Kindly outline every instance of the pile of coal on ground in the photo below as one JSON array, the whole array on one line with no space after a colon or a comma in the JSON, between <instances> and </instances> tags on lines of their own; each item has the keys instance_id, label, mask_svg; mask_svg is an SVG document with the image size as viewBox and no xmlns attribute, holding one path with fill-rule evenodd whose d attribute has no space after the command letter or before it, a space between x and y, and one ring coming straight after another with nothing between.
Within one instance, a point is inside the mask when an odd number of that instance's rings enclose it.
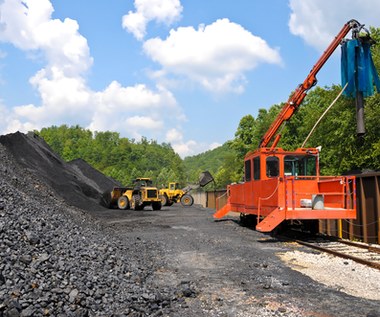
<instances>
[{"instance_id":1,"label":"pile of coal on ground","mask_svg":"<svg viewBox=\"0 0 380 317\"><path fill-rule=\"evenodd\" d=\"M101 173L93 168L83 160L77 160L67 163L56 154L41 137L33 133L24 134L17 131L16 133L0 136L0 142L20 165L32 173L37 178L50 187L69 204L88 211L97 210L108 207L107 202L103 200L105 192L110 192L114 186L120 186L119 183Z\"/></svg>"},{"instance_id":2,"label":"pile of coal on ground","mask_svg":"<svg viewBox=\"0 0 380 317\"><path fill-rule=\"evenodd\" d=\"M26 136L17 134L11 137L1 139L0 149L0 316L140 316L167 315L177 311L179 315L186 316L186 312L181 285L170 287L157 287L151 279L160 264L152 255L160 246L137 239L130 239L128 243L119 240L118 236L100 222L95 221L91 214L79 208L71 206L63 199L56 195L57 183L51 179L55 177L64 182L73 175L60 176L57 170L49 177L48 172L65 165L60 159L43 146L39 140L33 142ZM21 148L9 152L9 143L12 138L16 139ZM47 171L37 166L39 158L41 165L51 165ZM45 173L44 177L36 177L36 170ZM32 145L36 145L35 154L32 149ZM14 154L20 155L16 161ZM8 142L7 147L1 145Z\"/></svg>"}]
</instances>

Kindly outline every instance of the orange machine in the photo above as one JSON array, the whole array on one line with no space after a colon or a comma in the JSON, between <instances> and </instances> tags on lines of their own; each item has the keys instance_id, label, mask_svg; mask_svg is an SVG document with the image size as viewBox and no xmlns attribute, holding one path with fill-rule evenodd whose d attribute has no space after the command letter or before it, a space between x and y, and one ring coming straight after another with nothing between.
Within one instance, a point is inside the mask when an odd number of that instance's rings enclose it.
<instances>
[{"instance_id":1,"label":"orange machine","mask_svg":"<svg viewBox=\"0 0 380 317\"><path fill-rule=\"evenodd\" d=\"M230 212L239 212L241 217L252 216L257 220L256 230L269 233L285 220L330 219L356 219L356 192L354 176L319 176L319 150L315 148L300 148L294 151L286 151L281 148L276 147L280 138L279 130L283 123L291 118L301 104L307 93L317 82L316 75L328 59L350 31L352 31L352 38L358 38L362 29L369 33L357 20L350 20L344 26L314 66L305 80L293 93L277 117L261 140L257 150L249 153L245 156L244 166L245 178L243 183L227 185L227 204L221 208L214 214L214 218L221 218Z\"/></svg>"}]
</instances>

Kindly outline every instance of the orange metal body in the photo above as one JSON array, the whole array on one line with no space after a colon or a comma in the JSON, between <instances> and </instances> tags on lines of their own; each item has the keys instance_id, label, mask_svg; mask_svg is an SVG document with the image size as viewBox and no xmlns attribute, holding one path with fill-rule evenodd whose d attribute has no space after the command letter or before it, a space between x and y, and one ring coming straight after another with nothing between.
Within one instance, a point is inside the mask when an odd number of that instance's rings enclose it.
<instances>
[{"instance_id":1,"label":"orange metal body","mask_svg":"<svg viewBox=\"0 0 380 317\"><path fill-rule=\"evenodd\" d=\"M351 176L319 176L319 151L315 148L300 148L294 151L285 151L277 146L281 136L278 132L283 123L290 120L301 104L307 93L317 82L316 75L343 40L352 29L352 37L356 38L364 26L355 20L350 20L343 27L316 63L302 84L297 87L261 140L257 150L246 155L244 163L245 169L245 179L243 183L228 185L227 190L228 199L226 205L219 209L218 205L214 218L220 218L232 211L257 216L257 230L265 232L273 231L283 220L302 219L356 219L356 197L355 178Z\"/></svg>"},{"instance_id":2,"label":"orange metal body","mask_svg":"<svg viewBox=\"0 0 380 317\"><path fill-rule=\"evenodd\" d=\"M226 205L213 214L215 218L220 218L231 212L235 212L257 216L257 224L256 229L263 232L273 231L283 220L308 219L356 219L356 192L354 176L319 176L318 150L314 148L300 149L293 151L285 151L280 148L261 148L252 153L248 153L245 159L245 182L229 185L227 189L228 200ZM274 173L269 170L274 167L277 169Z\"/></svg>"}]
</instances>

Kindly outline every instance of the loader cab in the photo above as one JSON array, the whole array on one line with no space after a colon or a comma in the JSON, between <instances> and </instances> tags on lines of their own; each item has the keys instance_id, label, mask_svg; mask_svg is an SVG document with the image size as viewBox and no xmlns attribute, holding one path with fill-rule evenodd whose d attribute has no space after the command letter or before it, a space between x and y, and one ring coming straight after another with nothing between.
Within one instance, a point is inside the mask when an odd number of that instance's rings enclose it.
<instances>
[{"instance_id":1,"label":"loader cab","mask_svg":"<svg viewBox=\"0 0 380 317\"><path fill-rule=\"evenodd\" d=\"M177 182L172 182L174 183L169 183L169 190L173 190L172 191L179 189L179 183Z\"/></svg>"},{"instance_id":2,"label":"loader cab","mask_svg":"<svg viewBox=\"0 0 380 317\"><path fill-rule=\"evenodd\" d=\"M152 187L153 185L153 181L149 178L137 178L133 180L133 183L135 187Z\"/></svg>"}]
</instances>

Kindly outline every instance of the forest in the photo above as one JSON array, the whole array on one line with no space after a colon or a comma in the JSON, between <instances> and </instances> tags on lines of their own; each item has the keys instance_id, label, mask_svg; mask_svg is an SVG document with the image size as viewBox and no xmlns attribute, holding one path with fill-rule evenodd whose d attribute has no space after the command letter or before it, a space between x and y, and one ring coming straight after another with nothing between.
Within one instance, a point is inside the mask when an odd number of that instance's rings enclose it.
<instances>
[{"instance_id":1,"label":"forest","mask_svg":"<svg viewBox=\"0 0 380 317\"><path fill-rule=\"evenodd\" d=\"M223 189L227 184L242 180L243 160L246 153L256 149L262 137L281 109L284 104L275 104L268 109L260 108L256 118L248 114L241 119L235 133L234 139L226 141L221 147L193 156L182 159L174 151L169 143L162 143L144 138L138 141L122 137L116 132L93 132L78 126L52 126L35 132L43 137L53 150L66 161L81 158L105 174L119 181L124 185L130 184L134 177L151 177L158 186L173 181L178 181L184 186L191 183L196 183L201 172L207 170L214 176L215 182L212 186ZM314 147L321 146L320 163L322 175L337 175L368 170L380 170L380 131L379 126L380 98L379 93L366 98L364 107L366 131L365 136L358 138L356 134L356 122L355 99L341 96L315 129L306 143L304 147ZM299 110L285 126L281 133L282 137L278 146L288 150L294 149L301 146L317 121L343 88L339 84L329 87L316 87L309 92ZM380 49L378 45L372 45L371 50L376 69L380 70ZM370 28L371 36L376 42L380 42L380 29Z\"/></svg>"}]
</instances>

